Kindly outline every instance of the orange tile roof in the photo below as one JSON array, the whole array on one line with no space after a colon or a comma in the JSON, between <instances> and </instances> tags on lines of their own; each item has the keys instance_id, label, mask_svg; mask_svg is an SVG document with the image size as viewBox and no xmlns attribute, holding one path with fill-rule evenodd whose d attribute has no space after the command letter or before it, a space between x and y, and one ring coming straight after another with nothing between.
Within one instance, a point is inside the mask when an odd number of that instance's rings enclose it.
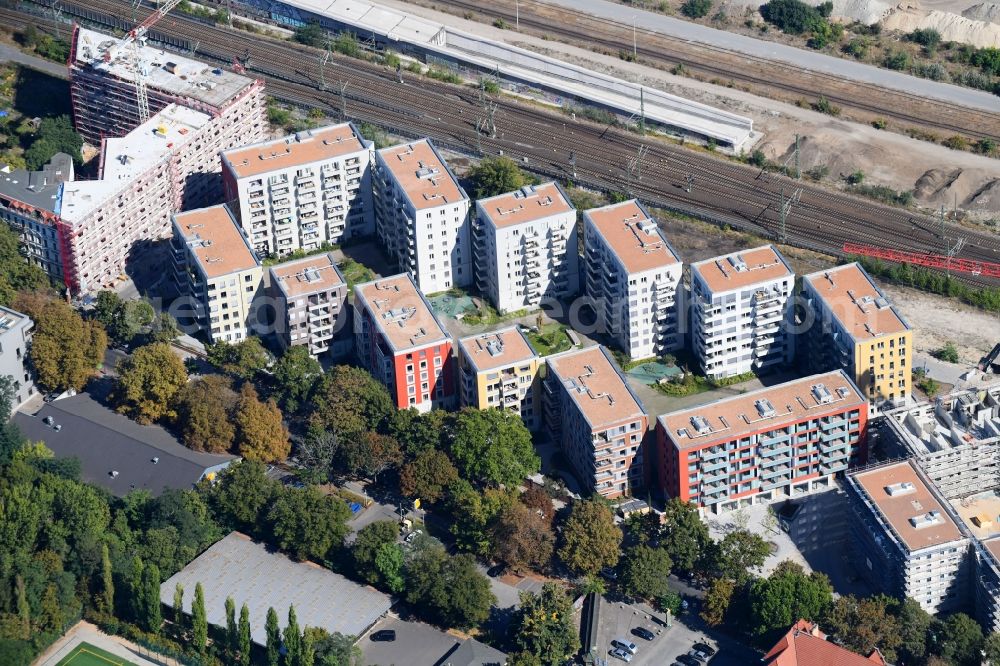
<instances>
[{"instance_id":1,"label":"orange tile roof","mask_svg":"<svg viewBox=\"0 0 1000 666\"><path fill-rule=\"evenodd\" d=\"M448 336L435 317L429 305L408 274L399 274L355 286L356 299L367 309L383 336L397 353L409 349L449 340Z\"/></svg>"},{"instance_id":2,"label":"orange tile roof","mask_svg":"<svg viewBox=\"0 0 1000 666\"><path fill-rule=\"evenodd\" d=\"M504 228L528 222L544 219L562 213L574 210L572 205L559 186L553 181L535 186L528 185L521 189L485 199L478 200L480 214L487 219L497 228Z\"/></svg>"},{"instance_id":3,"label":"orange tile roof","mask_svg":"<svg viewBox=\"0 0 1000 666\"><path fill-rule=\"evenodd\" d=\"M910 330L907 324L858 263L852 263L823 271L813 273L803 278L811 287L855 340L866 340L885 335L896 334Z\"/></svg>"},{"instance_id":4,"label":"orange tile roof","mask_svg":"<svg viewBox=\"0 0 1000 666\"><path fill-rule=\"evenodd\" d=\"M645 417L644 410L601 345L567 351L547 358L548 369L561 381L593 429L599 429L641 416Z\"/></svg>"},{"instance_id":5,"label":"orange tile roof","mask_svg":"<svg viewBox=\"0 0 1000 666\"><path fill-rule=\"evenodd\" d=\"M692 264L691 268L699 274L712 293L718 293L772 281L789 276L794 277L794 273L781 255L774 246L768 245L757 248L705 260ZM741 258L747 269L738 271L733 262L738 263Z\"/></svg>"},{"instance_id":6,"label":"orange tile roof","mask_svg":"<svg viewBox=\"0 0 1000 666\"><path fill-rule=\"evenodd\" d=\"M238 178L243 178L287 168L336 158L343 155L357 152L364 149L363 138L349 122L322 128L307 130L279 139L233 149L221 152L223 161L228 164Z\"/></svg>"},{"instance_id":7,"label":"orange tile roof","mask_svg":"<svg viewBox=\"0 0 1000 666\"><path fill-rule=\"evenodd\" d=\"M700 406L664 414L658 418L674 443L681 449L707 446L722 440L726 441L767 428L769 424L779 425L804 420L854 407L867 406L867 400L841 369L760 389ZM829 394L829 403L822 403L812 389L821 383ZM706 434L698 434L694 419L703 419L710 429ZM775 415L766 417L760 410L766 408L765 399L770 405Z\"/></svg>"},{"instance_id":8,"label":"orange tile roof","mask_svg":"<svg viewBox=\"0 0 1000 666\"><path fill-rule=\"evenodd\" d=\"M416 210L436 207L457 202L468 198L444 161L438 154L428 139L382 149L378 153L401 187L405 192Z\"/></svg>"},{"instance_id":9,"label":"orange tile roof","mask_svg":"<svg viewBox=\"0 0 1000 666\"><path fill-rule=\"evenodd\" d=\"M882 654L875 650L869 657L865 657L826 640L826 636L816 625L800 619L761 659L766 666L887 666Z\"/></svg>"},{"instance_id":10,"label":"orange tile roof","mask_svg":"<svg viewBox=\"0 0 1000 666\"><path fill-rule=\"evenodd\" d=\"M877 508L883 520L889 524L904 546L912 552L963 538L958 527L910 463L906 461L853 474L854 481L861 487L871 503ZM911 520L926 515L933 510L939 513L939 522L918 528ZM903 483L913 484L911 490L890 495L886 488Z\"/></svg>"},{"instance_id":11,"label":"orange tile roof","mask_svg":"<svg viewBox=\"0 0 1000 666\"><path fill-rule=\"evenodd\" d=\"M655 221L636 199L585 211L584 216L591 221L593 226L622 263L629 273L641 272L678 263L680 259L664 238Z\"/></svg>"},{"instance_id":12,"label":"orange tile roof","mask_svg":"<svg viewBox=\"0 0 1000 666\"><path fill-rule=\"evenodd\" d=\"M287 297L292 297L320 292L329 291L346 284L336 264L332 253L325 253L275 265L270 268L273 283L277 285Z\"/></svg>"},{"instance_id":13,"label":"orange tile roof","mask_svg":"<svg viewBox=\"0 0 1000 666\"><path fill-rule=\"evenodd\" d=\"M460 347L475 369L480 372L506 367L536 358L538 356L518 327L514 326L487 333L479 334L466 337L459 340Z\"/></svg>"},{"instance_id":14,"label":"orange tile roof","mask_svg":"<svg viewBox=\"0 0 1000 666\"><path fill-rule=\"evenodd\" d=\"M175 225L194 254L206 277L213 278L251 269L259 265L256 256L243 235L232 213L225 204L178 213L173 216Z\"/></svg>"}]
</instances>

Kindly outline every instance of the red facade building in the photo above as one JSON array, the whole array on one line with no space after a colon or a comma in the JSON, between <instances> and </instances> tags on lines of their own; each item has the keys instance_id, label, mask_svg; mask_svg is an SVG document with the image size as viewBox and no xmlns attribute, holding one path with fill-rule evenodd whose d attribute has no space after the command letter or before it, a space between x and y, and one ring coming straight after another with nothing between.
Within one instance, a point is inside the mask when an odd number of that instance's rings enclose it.
<instances>
[{"instance_id":1,"label":"red facade building","mask_svg":"<svg viewBox=\"0 0 1000 666\"><path fill-rule=\"evenodd\" d=\"M736 508L754 501L771 501L832 484L835 475L867 459L866 441L868 414L868 401L844 371L839 370L788 382L701 406L659 416L657 427L661 484L667 496L679 498L715 512Z\"/></svg>"},{"instance_id":2,"label":"red facade building","mask_svg":"<svg viewBox=\"0 0 1000 666\"><path fill-rule=\"evenodd\" d=\"M448 408L454 405L456 394L452 341L434 315L431 307L407 273L355 285L355 306L354 330L357 355L366 369L387 387L398 408L405 409L412 407L424 413L436 407Z\"/></svg>"}]
</instances>

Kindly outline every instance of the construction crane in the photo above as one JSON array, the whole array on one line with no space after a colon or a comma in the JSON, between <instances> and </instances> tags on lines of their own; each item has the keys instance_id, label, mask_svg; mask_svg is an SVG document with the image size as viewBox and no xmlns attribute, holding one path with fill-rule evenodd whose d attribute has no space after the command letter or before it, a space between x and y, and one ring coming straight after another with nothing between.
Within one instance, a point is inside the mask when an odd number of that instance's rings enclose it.
<instances>
[{"instance_id":1,"label":"construction crane","mask_svg":"<svg viewBox=\"0 0 1000 666\"><path fill-rule=\"evenodd\" d=\"M118 47L121 52L126 54L132 63L139 118L139 124L146 122L150 117L150 113L147 88L141 65L139 50L145 40L145 36L149 29L165 16L168 12L179 4L182 0L165 0L160 6L141 23L136 26L119 42ZM105 59L110 61L112 48L105 53Z\"/></svg>"},{"instance_id":2,"label":"construction crane","mask_svg":"<svg viewBox=\"0 0 1000 666\"><path fill-rule=\"evenodd\" d=\"M846 242L843 247L843 252L848 255L856 255L872 257L898 263L904 263L951 271L955 271L976 276L982 276L994 278L1000 278L1000 263L969 260L955 257L954 253L961 249L964 243L957 243L955 248L950 250L950 255L942 255L902 251Z\"/></svg>"}]
</instances>

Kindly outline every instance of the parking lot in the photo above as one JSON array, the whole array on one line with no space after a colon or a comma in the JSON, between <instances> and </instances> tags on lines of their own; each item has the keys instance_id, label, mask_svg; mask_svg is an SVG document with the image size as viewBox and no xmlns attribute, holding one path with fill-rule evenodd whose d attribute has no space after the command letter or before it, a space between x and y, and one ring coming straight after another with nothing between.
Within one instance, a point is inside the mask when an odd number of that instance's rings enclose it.
<instances>
[{"instance_id":1,"label":"parking lot","mask_svg":"<svg viewBox=\"0 0 1000 666\"><path fill-rule=\"evenodd\" d=\"M404 621L390 614L378 622L357 642L363 654L365 664L380 666L402 666L412 664L435 664L460 640L425 623ZM396 631L396 640L381 642L371 640L371 634L384 629L390 629Z\"/></svg>"}]
</instances>

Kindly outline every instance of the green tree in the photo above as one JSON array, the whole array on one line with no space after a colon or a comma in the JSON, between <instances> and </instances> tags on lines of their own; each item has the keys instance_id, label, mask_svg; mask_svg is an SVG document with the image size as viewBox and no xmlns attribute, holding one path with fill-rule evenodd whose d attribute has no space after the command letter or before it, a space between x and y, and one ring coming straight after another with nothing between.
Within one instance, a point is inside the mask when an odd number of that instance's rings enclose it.
<instances>
[{"instance_id":1,"label":"green tree","mask_svg":"<svg viewBox=\"0 0 1000 666\"><path fill-rule=\"evenodd\" d=\"M241 608L238 628L239 634L239 663L243 666L249 666L251 662L252 645L251 638L251 632L249 618L249 610L245 602Z\"/></svg>"},{"instance_id":2,"label":"green tree","mask_svg":"<svg viewBox=\"0 0 1000 666\"><path fill-rule=\"evenodd\" d=\"M525 567L540 570L550 561L554 548L555 538L550 522L537 512L530 509L521 502L515 502L510 504L500 513L491 529L492 554L494 558L507 564L516 570L520 570Z\"/></svg>"},{"instance_id":3,"label":"green tree","mask_svg":"<svg viewBox=\"0 0 1000 666\"><path fill-rule=\"evenodd\" d=\"M449 458L444 452L432 449L428 449L418 453L412 461L403 465L400 472L400 490L406 497L419 498L424 502L432 504L441 499L444 495L445 489L458 478L458 471Z\"/></svg>"},{"instance_id":4,"label":"green tree","mask_svg":"<svg viewBox=\"0 0 1000 666\"><path fill-rule=\"evenodd\" d=\"M155 634L159 633L162 623L162 618L160 597L161 573L156 563L150 563L145 568L143 574L143 593L141 602L143 607L142 624L145 630Z\"/></svg>"},{"instance_id":5,"label":"green tree","mask_svg":"<svg viewBox=\"0 0 1000 666\"><path fill-rule=\"evenodd\" d=\"M686 0L681 6L681 13L685 16L695 19L702 18L708 15L712 7L712 0Z\"/></svg>"},{"instance_id":6,"label":"green tree","mask_svg":"<svg viewBox=\"0 0 1000 666\"><path fill-rule=\"evenodd\" d=\"M784 632L798 619L817 621L822 618L832 603L832 587L827 577L819 572L805 573L800 565L784 560L769 577L755 580L750 586L748 598L752 621L750 632L764 643L768 642L776 632Z\"/></svg>"},{"instance_id":7,"label":"green tree","mask_svg":"<svg viewBox=\"0 0 1000 666\"><path fill-rule=\"evenodd\" d=\"M193 380L178 391L175 397L175 425L180 431L181 439L186 446L197 451L204 451L212 453L221 453L229 451L232 447L236 436L236 431L231 418L237 402L237 397L228 378L217 375L210 375Z\"/></svg>"},{"instance_id":8,"label":"green tree","mask_svg":"<svg viewBox=\"0 0 1000 666\"><path fill-rule=\"evenodd\" d=\"M294 605L289 606L287 623L284 633L285 658L284 659L285 666L298 666L300 660L301 648L300 642L301 638L297 621Z\"/></svg>"},{"instance_id":9,"label":"green tree","mask_svg":"<svg viewBox=\"0 0 1000 666\"><path fill-rule=\"evenodd\" d=\"M443 448L450 434L455 414L442 410L433 410L427 413L422 413L413 408L392 411L386 426L386 432L405 445L405 454L410 459L415 459L422 453Z\"/></svg>"},{"instance_id":10,"label":"green tree","mask_svg":"<svg viewBox=\"0 0 1000 666\"><path fill-rule=\"evenodd\" d=\"M736 586L735 582L726 578L713 578L705 597L701 616L708 626L713 627L721 625L725 620Z\"/></svg>"},{"instance_id":11,"label":"green tree","mask_svg":"<svg viewBox=\"0 0 1000 666\"><path fill-rule=\"evenodd\" d=\"M669 576L672 565L671 559L665 550L644 545L636 545L627 550L619 566L621 574L621 585L628 595L649 600L656 600L669 592Z\"/></svg>"},{"instance_id":12,"label":"green tree","mask_svg":"<svg viewBox=\"0 0 1000 666\"><path fill-rule=\"evenodd\" d=\"M108 615L113 615L115 610L113 573L108 546L105 542L101 545L102 567L102 584L100 602L101 610Z\"/></svg>"},{"instance_id":13,"label":"green tree","mask_svg":"<svg viewBox=\"0 0 1000 666\"><path fill-rule=\"evenodd\" d=\"M684 572L693 572L708 551L711 541L707 525L701 520L696 505L673 497L667 502L664 513L661 534L661 544L669 556L675 569Z\"/></svg>"},{"instance_id":14,"label":"green tree","mask_svg":"<svg viewBox=\"0 0 1000 666\"><path fill-rule=\"evenodd\" d=\"M231 525L237 529L253 534L259 533L260 527L266 520L266 510L279 491L278 484L267 477L266 469L263 464L253 461L240 461L230 465L222 475L221 479L212 487L211 500L216 510L226 524Z\"/></svg>"},{"instance_id":15,"label":"green tree","mask_svg":"<svg viewBox=\"0 0 1000 666\"><path fill-rule=\"evenodd\" d=\"M309 354L308 348L303 345L296 345L288 348L272 367L270 379L272 388L272 394L282 409L289 413L295 413L309 401L316 383L322 375L322 368L319 362Z\"/></svg>"},{"instance_id":16,"label":"green tree","mask_svg":"<svg viewBox=\"0 0 1000 666\"><path fill-rule=\"evenodd\" d=\"M299 666L314 666L315 660L315 643L314 632L310 631L310 627L305 627L303 633L301 647L301 652Z\"/></svg>"},{"instance_id":17,"label":"green tree","mask_svg":"<svg viewBox=\"0 0 1000 666\"><path fill-rule=\"evenodd\" d=\"M940 641L940 656L948 662L960 666L979 666L981 662L981 652L984 641L982 629L974 619L963 613L955 613L947 618L943 623Z\"/></svg>"},{"instance_id":18,"label":"green tree","mask_svg":"<svg viewBox=\"0 0 1000 666\"><path fill-rule=\"evenodd\" d=\"M347 505L341 500L324 496L314 486L301 489L290 488L279 495L274 501L268 514L268 518L276 545L296 559L300 560L313 559L323 561L333 547L341 545L344 537L349 530L346 523L351 514Z\"/></svg>"},{"instance_id":19,"label":"green tree","mask_svg":"<svg viewBox=\"0 0 1000 666\"><path fill-rule=\"evenodd\" d=\"M110 339L119 345L127 345L136 337L143 327L150 326L154 322L156 315L154 310L148 302L141 300L123 300L114 292L106 290L99 292L95 300L94 311L94 317L105 329Z\"/></svg>"},{"instance_id":20,"label":"green tree","mask_svg":"<svg viewBox=\"0 0 1000 666\"><path fill-rule=\"evenodd\" d=\"M402 547L396 543L387 543L380 546L375 558L375 569L387 589L394 594L400 592L404 589L405 583L403 576L404 562Z\"/></svg>"},{"instance_id":21,"label":"green tree","mask_svg":"<svg viewBox=\"0 0 1000 666\"><path fill-rule=\"evenodd\" d=\"M177 415L172 408L175 396L187 384L188 376L183 361L175 354L170 346L164 343L156 343L138 348L132 355L119 362L117 369L118 375L112 398L117 410L142 424L148 424L164 418L173 418Z\"/></svg>"},{"instance_id":22,"label":"green tree","mask_svg":"<svg viewBox=\"0 0 1000 666\"><path fill-rule=\"evenodd\" d=\"M540 460L534 451L530 433L521 418L507 410L493 409L482 410L465 408L456 416L450 449L451 456L464 478L482 485L516 487L526 477L540 470Z\"/></svg>"},{"instance_id":23,"label":"green tree","mask_svg":"<svg viewBox=\"0 0 1000 666\"><path fill-rule=\"evenodd\" d=\"M846 648L859 654L868 655L877 647L888 661L895 663L897 659L896 651L901 644L900 624L893 612L898 604L895 599L882 595L865 598L858 598L851 595L846 595L835 600L824 621L824 629Z\"/></svg>"},{"instance_id":24,"label":"green tree","mask_svg":"<svg viewBox=\"0 0 1000 666\"><path fill-rule=\"evenodd\" d=\"M290 445L288 431L284 426L282 414L273 400L264 403L260 401L252 384L247 382L241 388L234 410L234 420L236 428L236 439L241 457L250 460L257 460L266 463L284 461L290 453Z\"/></svg>"},{"instance_id":25,"label":"green tree","mask_svg":"<svg viewBox=\"0 0 1000 666\"><path fill-rule=\"evenodd\" d=\"M901 643L898 652L900 663L919 663L924 657L927 652L927 637L934 618L920 606L919 602L907 597L898 607L895 614L899 623Z\"/></svg>"},{"instance_id":26,"label":"green tree","mask_svg":"<svg viewBox=\"0 0 1000 666\"><path fill-rule=\"evenodd\" d=\"M765 21L780 28L784 32L791 34L801 34L810 30L818 23L822 21L822 17L817 9L799 0L771 0L760 7L760 12Z\"/></svg>"},{"instance_id":27,"label":"green tree","mask_svg":"<svg viewBox=\"0 0 1000 666\"><path fill-rule=\"evenodd\" d=\"M615 566L619 558L619 547L623 536L621 530L615 525L611 509L599 499L574 502L571 512L564 525L559 556L566 565L578 575L595 576L602 568Z\"/></svg>"},{"instance_id":28,"label":"green tree","mask_svg":"<svg viewBox=\"0 0 1000 666\"><path fill-rule=\"evenodd\" d=\"M957 349L953 342L947 341L944 346L934 352L934 356L940 360L950 363L960 363L960 357Z\"/></svg>"},{"instance_id":29,"label":"green tree","mask_svg":"<svg viewBox=\"0 0 1000 666\"><path fill-rule=\"evenodd\" d=\"M463 479L459 479L449 487L448 512L452 515L451 532L455 537L457 545L463 550L485 557L491 552L492 544L490 531L497 517L510 505L517 501L513 491L496 488L488 488L480 493L469 483Z\"/></svg>"},{"instance_id":30,"label":"green tree","mask_svg":"<svg viewBox=\"0 0 1000 666\"><path fill-rule=\"evenodd\" d=\"M29 171L38 171L51 160L52 156L59 152L66 153L72 157L76 165L82 165L82 152L83 138L74 130L69 116L62 115L42 119L31 145L25 153L26 167Z\"/></svg>"},{"instance_id":31,"label":"green tree","mask_svg":"<svg viewBox=\"0 0 1000 666\"><path fill-rule=\"evenodd\" d=\"M184 592L183 587L178 581L175 585L172 605L173 613L174 630L178 639L183 639L185 631L185 619L183 607L183 598Z\"/></svg>"},{"instance_id":32,"label":"green tree","mask_svg":"<svg viewBox=\"0 0 1000 666\"><path fill-rule=\"evenodd\" d=\"M362 666L362 654L354 636L346 636L339 633L330 634L320 628L309 628L315 648L315 661L320 666Z\"/></svg>"},{"instance_id":33,"label":"green tree","mask_svg":"<svg viewBox=\"0 0 1000 666\"><path fill-rule=\"evenodd\" d=\"M269 607L266 617L266 656L268 666L279 666L280 662L281 633L277 614L273 607Z\"/></svg>"},{"instance_id":34,"label":"green tree","mask_svg":"<svg viewBox=\"0 0 1000 666\"><path fill-rule=\"evenodd\" d=\"M711 566L720 577L728 578L739 583L746 581L751 575L752 570L759 570L764 564L770 552L770 545L761 537L744 529L736 529L726 535L719 543L714 545L710 556Z\"/></svg>"},{"instance_id":35,"label":"green tree","mask_svg":"<svg viewBox=\"0 0 1000 666\"><path fill-rule=\"evenodd\" d=\"M388 545L396 546L399 533L396 521L375 521L359 530L351 549L351 554L354 561L354 569L366 581L374 585L380 585L386 583L377 567L377 558L383 546Z\"/></svg>"},{"instance_id":36,"label":"green tree","mask_svg":"<svg viewBox=\"0 0 1000 666\"><path fill-rule=\"evenodd\" d=\"M488 579L478 571L473 557L467 554L449 557L440 543L426 537L417 540L410 552L406 568L406 586L405 597L409 603L426 615L426 619L442 626L466 629L479 625L488 618L490 606L495 602Z\"/></svg>"},{"instance_id":37,"label":"green tree","mask_svg":"<svg viewBox=\"0 0 1000 666\"><path fill-rule=\"evenodd\" d=\"M297 41L308 46L315 47L323 47L328 41L327 33L319 23L315 21L311 21L296 28L293 37Z\"/></svg>"},{"instance_id":38,"label":"green tree","mask_svg":"<svg viewBox=\"0 0 1000 666\"><path fill-rule=\"evenodd\" d=\"M193 644L196 651L200 654L204 654L207 646L208 627L203 588L199 581L196 585L192 605L192 620Z\"/></svg>"},{"instance_id":39,"label":"green tree","mask_svg":"<svg viewBox=\"0 0 1000 666\"><path fill-rule=\"evenodd\" d=\"M315 431L330 430L341 439L353 437L366 432L379 431L389 419L395 408L385 387L364 370L350 366L335 366L322 377L312 398L313 408L310 418L310 427Z\"/></svg>"},{"instance_id":40,"label":"green tree","mask_svg":"<svg viewBox=\"0 0 1000 666\"><path fill-rule=\"evenodd\" d=\"M482 199L514 191L520 188L529 182L528 178L513 159L505 156L484 158L468 172L469 177L473 184L475 199Z\"/></svg>"},{"instance_id":41,"label":"green tree","mask_svg":"<svg viewBox=\"0 0 1000 666\"><path fill-rule=\"evenodd\" d=\"M14 308L27 313L35 322L32 345L29 352L29 358L34 369L38 383L49 389L58 390L72 389L81 390L103 360L107 345L107 336L97 322L84 320L66 303L55 300L49 300L31 311L22 306L18 307L22 299L18 299Z\"/></svg>"},{"instance_id":42,"label":"green tree","mask_svg":"<svg viewBox=\"0 0 1000 666\"><path fill-rule=\"evenodd\" d=\"M571 599L559 585L551 583L545 583L540 594L520 592L520 604L515 616L512 633L515 644L521 652L529 654L540 664L564 664L580 647Z\"/></svg>"},{"instance_id":43,"label":"green tree","mask_svg":"<svg viewBox=\"0 0 1000 666\"><path fill-rule=\"evenodd\" d=\"M176 321L173 316L166 312L161 312L152 323L149 339L151 343L171 343L179 337L182 333Z\"/></svg>"},{"instance_id":44,"label":"green tree","mask_svg":"<svg viewBox=\"0 0 1000 666\"><path fill-rule=\"evenodd\" d=\"M208 362L226 373L242 379L251 379L268 366L272 359L271 355L263 346L258 338L250 336L236 343L229 343L225 341L220 341L206 345L206 354Z\"/></svg>"},{"instance_id":45,"label":"green tree","mask_svg":"<svg viewBox=\"0 0 1000 666\"><path fill-rule=\"evenodd\" d=\"M23 577L19 575L15 577L16 609L18 630L16 638L23 640L29 640L31 633L31 611L29 603L27 599L26 586Z\"/></svg>"},{"instance_id":46,"label":"green tree","mask_svg":"<svg viewBox=\"0 0 1000 666\"><path fill-rule=\"evenodd\" d=\"M237 623L235 608L235 602L231 596L227 596L225 603L226 625L226 653L229 659L235 661L239 650L239 631Z\"/></svg>"},{"instance_id":47,"label":"green tree","mask_svg":"<svg viewBox=\"0 0 1000 666\"><path fill-rule=\"evenodd\" d=\"M991 632L985 639L983 644L984 658L991 664L1000 664L1000 633L995 632Z\"/></svg>"},{"instance_id":48,"label":"green tree","mask_svg":"<svg viewBox=\"0 0 1000 666\"><path fill-rule=\"evenodd\" d=\"M143 605L144 592L143 581L143 573L145 566L141 558L135 555L131 560L129 568L125 574L126 578L126 585L128 592L128 615L130 620L137 624L142 622L144 610Z\"/></svg>"},{"instance_id":49,"label":"green tree","mask_svg":"<svg viewBox=\"0 0 1000 666\"><path fill-rule=\"evenodd\" d=\"M402 461L402 451L400 445L393 437L376 432L364 432L352 436L342 437L337 440L340 446L339 464L335 462L335 467L348 476L364 477L376 481L379 474L388 469L397 467Z\"/></svg>"}]
</instances>

